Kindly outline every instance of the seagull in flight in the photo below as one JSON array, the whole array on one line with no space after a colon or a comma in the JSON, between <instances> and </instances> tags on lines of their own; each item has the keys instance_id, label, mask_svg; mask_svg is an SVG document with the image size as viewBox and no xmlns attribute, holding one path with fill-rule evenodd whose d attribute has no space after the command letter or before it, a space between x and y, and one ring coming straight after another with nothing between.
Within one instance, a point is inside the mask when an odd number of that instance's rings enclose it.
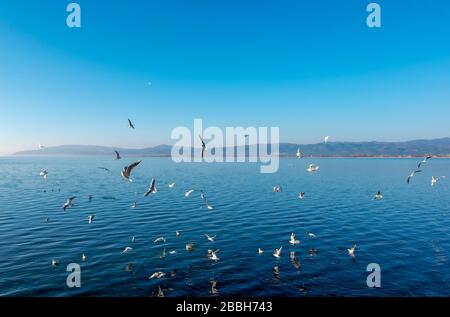
<instances>
[{"instance_id":1,"label":"seagull in flight","mask_svg":"<svg viewBox=\"0 0 450 317\"><path fill-rule=\"evenodd\" d=\"M324 139L324 143L328 143L328 142L330 138L330 136L325 136Z\"/></svg>"},{"instance_id":2,"label":"seagull in flight","mask_svg":"<svg viewBox=\"0 0 450 317\"><path fill-rule=\"evenodd\" d=\"M38 145L38 149L42 149L46 147L40 143Z\"/></svg>"},{"instance_id":3,"label":"seagull in flight","mask_svg":"<svg viewBox=\"0 0 450 317\"><path fill-rule=\"evenodd\" d=\"M300 244L300 241L296 239L296 237L295 233L291 233L289 242L291 245L295 245Z\"/></svg>"},{"instance_id":4,"label":"seagull in flight","mask_svg":"<svg viewBox=\"0 0 450 317\"><path fill-rule=\"evenodd\" d=\"M52 267L56 267L59 263L59 261L55 259L52 259L51 263Z\"/></svg>"},{"instance_id":5,"label":"seagull in flight","mask_svg":"<svg viewBox=\"0 0 450 317\"><path fill-rule=\"evenodd\" d=\"M209 254L209 258L214 261L218 261L220 259L217 255L217 253L221 250L216 250L214 251L210 250L212 251L208 252Z\"/></svg>"},{"instance_id":6,"label":"seagull in flight","mask_svg":"<svg viewBox=\"0 0 450 317\"><path fill-rule=\"evenodd\" d=\"M374 199L377 200L381 200L383 197L380 191L379 191L374 195Z\"/></svg>"},{"instance_id":7,"label":"seagull in flight","mask_svg":"<svg viewBox=\"0 0 450 317\"><path fill-rule=\"evenodd\" d=\"M316 238L316 235L310 232L306 232L306 233L308 236L308 237L312 238Z\"/></svg>"},{"instance_id":8,"label":"seagull in flight","mask_svg":"<svg viewBox=\"0 0 450 317\"><path fill-rule=\"evenodd\" d=\"M407 178L407 184L409 184L411 180L412 176L413 178L415 174L423 171L421 170L416 170L412 172Z\"/></svg>"},{"instance_id":9,"label":"seagull in flight","mask_svg":"<svg viewBox=\"0 0 450 317\"><path fill-rule=\"evenodd\" d=\"M121 172L121 174L124 179L129 181L132 182L132 179L130 179L131 173L133 169L141 163L141 160L139 160L127 166L125 166Z\"/></svg>"},{"instance_id":10,"label":"seagull in flight","mask_svg":"<svg viewBox=\"0 0 450 317\"><path fill-rule=\"evenodd\" d=\"M89 215L88 218L88 222L90 225L93 221L95 217L94 215Z\"/></svg>"},{"instance_id":11,"label":"seagull in flight","mask_svg":"<svg viewBox=\"0 0 450 317\"><path fill-rule=\"evenodd\" d=\"M431 185L432 186L434 186L437 182L439 178L434 176L432 176Z\"/></svg>"},{"instance_id":12,"label":"seagull in flight","mask_svg":"<svg viewBox=\"0 0 450 317\"><path fill-rule=\"evenodd\" d=\"M352 248L347 249L349 255L353 257L355 256L355 253L357 245L356 244L351 247Z\"/></svg>"},{"instance_id":13,"label":"seagull in flight","mask_svg":"<svg viewBox=\"0 0 450 317\"><path fill-rule=\"evenodd\" d=\"M133 205L132 203L131 208L133 208L133 209L137 207L137 202L133 202Z\"/></svg>"},{"instance_id":14,"label":"seagull in flight","mask_svg":"<svg viewBox=\"0 0 450 317\"><path fill-rule=\"evenodd\" d=\"M64 210L64 212L67 208L71 208L73 205L73 200L77 197L75 196L71 196L73 197L69 197L66 202L67 203L64 203L62 207Z\"/></svg>"},{"instance_id":15,"label":"seagull in flight","mask_svg":"<svg viewBox=\"0 0 450 317\"><path fill-rule=\"evenodd\" d=\"M133 250L132 249L131 247L127 247L121 252L123 253L127 253Z\"/></svg>"},{"instance_id":16,"label":"seagull in flight","mask_svg":"<svg viewBox=\"0 0 450 317\"><path fill-rule=\"evenodd\" d=\"M275 249L275 250L273 254L274 257L279 258L280 258L282 249L282 245L279 249Z\"/></svg>"},{"instance_id":17,"label":"seagull in flight","mask_svg":"<svg viewBox=\"0 0 450 317\"><path fill-rule=\"evenodd\" d=\"M149 278L149 279L158 278L158 279L164 277L165 275L165 273L163 272L156 272L152 274Z\"/></svg>"},{"instance_id":18,"label":"seagull in flight","mask_svg":"<svg viewBox=\"0 0 450 317\"><path fill-rule=\"evenodd\" d=\"M192 193L193 191L194 193L194 189L192 189L185 192L185 197L189 197Z\"/></svg>"},{"instance_id":19,"label":"seagull in flight","mask_svg":"<svg viewBox=\"0 0 450 317\"><path fill-rule=\"evenodd\" d=\"M303 155L300 150L300 147L298 146L296 154L296 157L299 159L303 157Z\"/></svg>"},{"instance_id":20,"label":"seagull in flight","mask_svg":"<svg viewBox=\"0 0 450 317\"><path fill-rule=\"evenodd\" d=\"M128 124L130 128L135 129L134 125L133 124L129 118L128 119Z\"/></svg>"},{"instance_id":21,"label":"seagull in flight","mask_svg":"<svg viewBox=\"0 0 450 317\"><path fill-rule=\"evenodd\" d=\"M150 185L150 186L147 191L144 195L145 197L149 195L149 194L153 194L157 192L157 190L155 184L156 181L153 177L151 182Z\"/></svg>"},{"instance_id":22,"label":"seagull in flight","mask_svg":"<svg viewBox=\"0 0 450 317\"><path fill-rule=\"evenodd\" d=\"M260 248L258 248L258 254L261 255L264 253L264 250Z\"/></svg>"},{"instance_id":23,"label":"seagull in flight","mask_svg":"<svg viewBox=\"0 0 450 317\"><path fill-rule=\"evenodd\" d=\"M175 185L175 183L171 183L167 186L169 186L169 188L173 188Z\"/></svg>"},{"instance_id":24,"label":"seagull in flight","mask_svg":"<svg viewBox=\"0 0 450 317\"><path fill-rule=\"evenodd\" d=\"M423 163L424 164L428 162L426 161L430 159L433 157L429 155L427 156L420 162L419 163L417 167L417 169L419 169Z\"/></svg>"},{"instance_id":25,"label":"seagull in flight","mask_svg":"<svg viewBox=\"0 0 450 317\"><path fill-rule=\"evenodd\" d=\"M277 185L273 187L273 191L276 192L281 192L282 190L281 186L279 185Z\"/></svg>"},{"instance_id":26,"label":"seagull in flight","mask_svg":"<svg viewBox=\"0 0 450 317\"><path fill-rule=\"evenodd\" d=\"M206 148L206 145L202 137L199 135L200 141L201 139L202 147L202 152L201 156L203 160L204 157L204 152Z\"/></svg>"},{"instance_id":27,"label":"seagull in flight","mask_svg":"<svg viewBox=\"0 0 450 317\"><path fill-rule=\"evenodd\" d=\"M205 234L205 235L208 240L208 241L213 242L214 242L214 240L216 237L216 235L212 236L210 236L207 234Z\"/></svg>"},{"instance_id":28,"label":"seagull in flight","mask_svg":"<svg viewBox=\"0 0 450 317\"><path fill-rule=\"evenodd\" d=\"M116 149L115 151L116 156L115 160L120 160L121 158L121 157L118 151Z\"/></svg>"},{"instance_id":29,"label":"seagull in flight","mask_svg":"<svg viewBox=\"0 0 450 317\"><path fill-rule=\"evenodd\" d=\"M84 263L87 259L86 255L83 253L82 256L82 260Z\"/></svg>"},{"instance_id":30,"label":"seagull in flight","mask_svg":"<svg viewBox=\"0 0 450 317\"><path fill-rule=\"evenodd\" d=\"M306 192L300 192L298 198L300 199L304 199L305 193Z\"/></svg>"},{"instance_id":31,"label":"seagull in flight","mask_svg":"<svg viewBox=\"0 0 450 317\"><path fill-rule=\"evenodd\" d=\"M47 179L48 174L48 170L46 169L42 171L41 171L39 175L43 177L45 179Z\"/></svg>"},{"instance_id":32,"label":"seagull in flight","mask_svg":"<svg viewBox=\"0 0 450 317\"><path fill-rule=\"evenodd\" d=\"M166 241L165 237L159 237L153 241L155 242L153 243L157 243L161 241L164 243L166 243Z\"/></svg>"}]
</instances>

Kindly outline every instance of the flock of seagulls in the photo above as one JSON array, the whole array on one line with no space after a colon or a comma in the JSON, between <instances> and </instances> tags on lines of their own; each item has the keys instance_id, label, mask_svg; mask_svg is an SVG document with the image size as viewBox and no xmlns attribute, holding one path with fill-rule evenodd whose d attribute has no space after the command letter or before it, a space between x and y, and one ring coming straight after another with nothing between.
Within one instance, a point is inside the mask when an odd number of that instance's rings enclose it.
<instances>
[{"instance_id":1,"label":"flock of seagulls","mask_svg":"<svg viewBox=\"0 0 450 317\"><path fill-rule=\"evenodd\" d=\"M139 160L123 167L121 171L121 175L124 181L131 182L133 181L131 177L133 170L143 161ZM190 197L194 192L199 191L201 199L206 209L212 210L213 206L209 204L205 192L197 189L190 189L184 192L184 198ZM176 250L170 250L167 253L165 247L166 239L163 235L154 239L154 244L160 244L165 246L159 258L164 258L168 254L177 254ZM428 156L418 163L417 167L407 178L408 185L417 173L423 172L420 168L433 156ZM207 259L217 263L220 259L219 255L220 249L208 249L207 254ZM148 189L144 192L144 197L158 193L156 185L156 179L152 177ZM70 196L62 206L64 211L73 207L76 196ZM292 231L288 241L290 245L295 246L301 243L296 234ZM151 274L147 279L163 279L168 273L158 271ZM296 256L295 251L291 251L289 255L292 263L296 268L300 268L300 263ZM275 248L272 255L277 259L281 258L283 248L282 244L279 248ZM355 258L357 245L355 244L347 249L348 255ZM211 281L211 294L218 294L217 281ZM313 173L318 171L320 167L310 163L306 171ZM212 235L205 233L206 240L212 243L216 241L217 235ZM185 246L186 251L190 252L194 250L195 246L193 242L188 242ZM201 155L204 159L206 145L201 135L199 135L202 145L202 150ZM133 247L127 246L120 253L127 254L133 251ZM41 171L39 175L45 179L47 179L49 173L46 169ZM317 237L314 233L306 231L306 237L310 239L316 239ZM164 291L159 284L157 291L157 296L164 297ZM280 184L273 187L273 192L279 193L283 191ZM375 201L383 198L381 191L377 191L374 196ZM296 153L298 159L305 157L298 146ZM88 224L92 224L96 215L88 215ZM56 259L52 259L51 263L52 267L56 267L60 262ZM432 176L431 183L433 187L438 181L438 177ZM128 118L128 125L130 129L135 129L134 123ZM122 158L119 152L115 150L115 160L121 160ZM274 270L275 275L280 275L279 267L275 265ZM300 192L298 198L302 200L305 199L305 192ZM317 249L310 249L308 254L313 255L317 254ZM259 256L263 255L265 251L259 247L257 250ZM87 262L87 256L83 253L81 258L83 262ZM112 173L110 169L100 166L99 169ZM174 188L175 183L166 183L169 188ZM130 208L136 208L138 204L134 201ZM175 232L176 237L180 237L181 233L178 231ZM326 136L323 141L327 143L330 137ZM173 277L176 273L176 269L169 274ZM126 270L133 270L131 263ZM136 241L133 235L131 242ZM92 200L92 195L90 195L88 200Z\"/></svg>"}]
</instances>

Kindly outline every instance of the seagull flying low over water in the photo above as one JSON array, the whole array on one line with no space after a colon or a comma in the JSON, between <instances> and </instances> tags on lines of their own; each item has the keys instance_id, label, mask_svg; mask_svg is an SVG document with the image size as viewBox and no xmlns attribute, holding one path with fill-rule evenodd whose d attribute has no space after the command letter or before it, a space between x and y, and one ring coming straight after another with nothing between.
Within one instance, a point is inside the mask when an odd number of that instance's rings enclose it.
<instances>
[{"instance_id":1,"label":"seagull flying low over water","mask_svg":"<svg viewBox=\"0 0 450 317\"><path fill-rule=\"evenodd\" d=\"M316 238L316 235L310 232L306 232L306 233L308 236L308 237L312 238Z\"/></svg>"},{"instance_id":2,"label":"seagull flying low over water","mask_svg":"<svg viewBox=\"0 0 450 317\"><path fill-rule=\"evenodd\" d=\"M273 191L276 192L281 192L282 190L281 186L279 185L277 185L273 187Z\"/></svg>"},{"instance_id":3,"label":"seagull flying low over water","mask_svg":"<svg viewBox=\"0 0 450 317\"><path fill-rule=\"evenodd\" d=\"M383 197L380 191L379 191L374 195L374 199L377 200L381 200Z\"/></svg>"},{"instance_id":4,"label":"seagull flying low over water","mask_svg":"<svg viewBox=\"0 0 450 317\"><path fill-rule=\"evenodd\" d=\"M300 199L304 199L305 193L306 192L300 192L298 198Z\"/></svg>"},{"instance_id":5,"label":"seagull flying low over water","mask_svg":"<svg viewBox=\"0 0 450 317\"><path fill-rule=\"evenodd\" d=\"M121 252L123 253L127 253L133 250L132 249L131 247L127 247Z\"/></svg>"},{"instance_id":6,"label":"seagull flying low over water","mask_svg":"<svg viewBox=\"0 0 450 317\"><path fill-rule=\"evenodd\" d=\"M165 237L159 237L153 241L155 242L153 243L157 243L163 241L161 242L166 243L166 241Z\"/></svg>"},{"instance_id":7,"label":"seagull flying low over water","mask_svg":"<svg viewBox=\"0 0 450 317\"><path fill-rule=\"evenodd\" d=\"M168 185L169 188L173 188L175 185L175 183L172 183Z\"/></svg>"},{"instance_id":8,"label":"seagull flying low over water","mask_svg":"<svg viewBox=\"0 0 450 317\"><path fill-rule=\"evenodd\" d=\"M177 237L181 235L182 234L178 231L175 232L177 233L175 233Z\"/></svg>"},{"instance_id":9,"label":"seagull flying low over water","mask_svg":"<svg viewBox=\"0 0 450 317\"><path fill-rule=\"evenodd\" d=\"M428 162L426 161L430 159L433 157L429 155L430 156L426 156L422 161L418 163L417 169L419 169L423 163L424 164Z\"/></svg>"},{"instance_id":10,"label":"seagull flying low over water","mask_svg":"<svg viewBox=\"0 0 450 317\"><path fill-rule=\"evenodd\" d=\"M216 237L216 235L212 236L210 236L207 234L205 234L206 237L208 241L213 242L214 242L214 240Z\"/></svg>"},{"instance_id":11,"label":"seagull flying low over water","mask_svg":"<svg viewBox=\"0 0 450 317\"><path fill-rule=\"evenodd\" d=\"M347 249L349 255L353 257L355 256L355 253L357 245L356 244L351 247L352 248Z\"/></svg>"},{"instance_id":12,"label":"seagull flying low over water","mask_svg":"<svg viewBox=\"0 0 450 317\"><path fill-rule=\"evenodd\" d=\"M124 179L129 181L132 182L132 179L130 178L132 170L141 163L141 160L139 160L127 166L125 166L121 172L121 174Z\"/></svg>"},{"instance_id":13,"label":"seagull flying low over water","mask_svg":"<svg viewBox=\"0 0 450 317\"><path fill-rule=\"evenodd\" d=\"M88 222L90 225L93 221L95 217L94 215L89 215L88 218Z\"/></svg>"},{"instance_id":14,"label":"seagull flying low over water","mask_svg":"<svg viewBox=\"0 0 450 317\"><path fill-rule=\"evenodd\" d=\"M411 180L412 176L413 178L415 174L423 171L421 170L416 170L412 172L407 178L407 184L409 184Z\"/></svg>"},{"instance_id":15,"label":"seagull flying low over water","mask_svg":"<svg viewBox=\"0 0 450 317\"><path fill-rule=\"evenodd\" d=\"M310 172L315 172L319 170L319 166L317 166L314 164L310 164L308 167L307 171Z\"/></svg>"},{"instance_id":16,"label":"seagull flying low over water","mask_svg":"<svg viewBox=\"0 0 450 317\"><path fill-rule=\"evenodd\" d=\"M56 267L59 263L59 261L55 259L52 259L51 263L52 267Z\"/></svg>"},{"instance_id":17,"label":"seagull flying low over water","mask_svg":"<svg viewBox=\"0 0 450 317\"><path fill-rule=\"evenodd\" d=\"M116 158L114 159L119 160L121 159L121 157L118 151L116 150L115 149Z\"/></svg>"},{"instance_id":18,"label":"seagull flying low over water","mask_svg":"<svg viewBox=\"0 0 450 317\"><path fill-rule=\"evenodd\" d=\"M46 168L45 170L41 171L39 175L42 176L43 176L44 179L47 179L48 174L48 170Z\"/></svg>"},{"instance_id":19,"label":"seagull flying low over water","mask_svg":"<svg viewBox=\"0 0 450 317\"><path fill-rule=\"evenodd\" d=\"M296 237L295 233L291 233L289 242L291 245L295 245L300 244L300 241L296 239Z\"/></svg>"},{"instance_id":20,"label":"seagull flying low over water","mask_svg":"<svg viewBox=\"0 0 450 317\"><path fill-rule=\"evenodd\" d=\"M296 154L296 157L299 159L303 157L303 155L300 150L300 147L298 146Z\"/></svg>"},{"instance_id":21,"label":"seagull flying low over water","mask_svg":"<svg viewBox=\"0 0 450 317\"><path fill-rule=\"evenodd\" d=\"M185 197L189 197L190 196L193 191L194 193L194 189L192 189L185 192Z\"/></svg>"},{"instance_id":22,"label":"seagull flying low over water","mask_svg":"<svg viewBox=\"0 0 450 317\"><path fill-rule=\"evenodd\" d=\"M201 156L203 160L204 157L204 152L206 148L206 145L202 137L199 135L200 141L201 139L202 147L202 151Z\"/></svg>"},{"instance_id":23,"label":"seagull flying low over water","mask_svg":"<svg viewBox=\"0 0 450 317\"><path fill-rule=\"evenodd\" d=\"M280 258L282 249L282 245L279 249L275 249L275 250L273 254L274 257L279 258Z\"/></svg>"},{"instance_id":24,"label":"seagull flying low over water","mask_svg":"<svg viewBox=\"0 0 450 317\"><path fill-rule=\"evenodd\" d=\"M165 273L163 272L156 272L152 274L149 278L149 279L158 278L158 279L164 277L165 275Z\"/></svg>"},{"instance_id":25,"label":"seagull flying low over water","mask_svg":"<svg viewBox=\"0 0 450 317\"><path fill-rule=\"evenodd\" d=\"M220 259L217 255L217 253L221 250L214 250L216 251L209 250L208 253L209 260L210 259L214 261L218 261Z\"/></svg>"},{"instance_id":26,"label":"seagull flying low over water","mask_svg":"<svg viewBox=\"0 0 450 317\"><path fill-rule=\"evenodd\" d=\"M328 142L330 138L330 136L325 136L324 139L324 143L328 143Z\"/></svg>"},{"instance_id":27,"label":"seagull flying low over water","mask_svg":"<svg viewBox=\"0 0 450 317\"><path fill-rule=\"evenodd\" d=\"M133 124L129 118L128 119L128 124L130 128L135 129L134 125Z\"/></svg>"},{"instance_id":28,"label":"seagull flying low over water","mask_svg":"<svg viewBox=\"0 0 450 317\"><path fill-rule=\"evenodd\" d=\"M260 248L258 248L258 254L261 255L264 253L264 250Z\"/></svg>"},{"instance_id":29,"label":"seagull flying low over water","mask_svg":"<svg viewBox=\"0 0 450 317\"><path fill-rule=\"evenodd\" d=\"M83 253L82 256L82 260L84 263L87 259L86 255Z\"/></svg>"},{"instance_id":30,"label":"seagull flying low over water","mask_svg":"<svg viewBox=\"0 0 450 317\"><path fill-rule=\"evenodd\" d=\"M432 175L431 186L433 186L437 183L438 179L437 177L433 176Z\"/></svg>"},{"instance_id":31,"label":"seagull flying low over water","mask_svg":"<svg viewBox=\"0 0 450 317\"><path fill-rule=\"evenodd\" d=\"M145 197L151 194L153 194L157 192L157 189L155 185L156 180L153 177L151 182L150 185L150 186L147 191L144 195Z\"/></svg>"},{"instance_id":32,"label":"seagull flying low over water","mask_svg":"<svg viewBox=\"0 0 450 317\"><path fill-rule=\"evenodd\" d=\"M137 206L137 202L133 202L133 205L132 203L131 208L136 208Z\"/></svg>"},{"instance_id":33,"label":"seagull flying low over water","mask_svg":"<svg viewBox=\"0 0 450 317\"><path fill-rule=\"evenodd\" d=\"M75 196L71 196L73 197L69 197L66 202L67 203L64 203L62 207L64 210L64 212L67 208L71 208L73 205L73 200L77 197Z\"/></svg>"}]
</instances>

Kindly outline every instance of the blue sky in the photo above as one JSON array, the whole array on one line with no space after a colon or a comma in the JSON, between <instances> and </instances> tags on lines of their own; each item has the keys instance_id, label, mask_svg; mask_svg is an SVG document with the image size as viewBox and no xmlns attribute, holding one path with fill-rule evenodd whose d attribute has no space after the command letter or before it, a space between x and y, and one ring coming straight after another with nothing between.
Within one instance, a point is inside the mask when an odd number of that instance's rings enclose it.
<instances>
[{"instance_id":1,"label":"blue sky","mask_svg":"<svg viewBox=\"0 0 450 317\"><path fill-rule=\"evenodd\" d=\"M326 134L334 141L401 140L449 136L450 97L450 4L447 0L377 1L382 7L382 28L372 30L366 26L366 5L371 1L353 0L314 0L305 1L223 0L107 1L79 0L82 12L82 28L73 30L66 26L66 5L71 1L51 0L0 0L0 155L35 147L40 143L49 146L63 144L88 144L141 147L171 142L170 131L177 126L193 127L193 118L202 118L205 126L279 126L281 141L301 143L319 143ZM132 131L126 127L128 116L134 121L137 129Z\"/></svg>"}]
</instances>

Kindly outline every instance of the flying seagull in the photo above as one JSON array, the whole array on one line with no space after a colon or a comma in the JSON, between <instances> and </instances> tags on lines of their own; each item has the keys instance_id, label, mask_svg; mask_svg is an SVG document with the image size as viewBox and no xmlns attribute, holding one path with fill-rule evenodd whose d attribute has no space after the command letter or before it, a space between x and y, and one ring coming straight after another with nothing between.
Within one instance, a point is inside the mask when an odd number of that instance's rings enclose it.
<instances>
[{"instance_id":1,"label":"flying seagull","mask_svg":"<svg viewBox=\"0 0 450 317\"><path fill-rule=\"evenodd\" d=\"M192 189L185 192L185 197L189 197L190 196L193 191L194 193L194 189Z\"/></svg>"},{"instance_id":2,"label":"flying seagull","mask_svg":"<svg viewBox=\"0 0 450 317\"><path fill-rule=\"evenodd\" d=\"M291 245L295 245L300 244L300 241L296 239L296 237L295 233L291 233L289 242Z\"/></svg>"},{"instance_id":3,"label":"flying seagull","mask_svg":"<svg viewBox=\"0 0 450 317\"><path fill-rule=\"evenodd\" d=\"M210 281L211 285L211 294L218 294L219 292L217 288L217 282L214 280L212 280Z\"/></svg>"},{"instance_id":4,"label":"flying seagull","mask_svg":"<svg viewBox=\"0 0 450 317\"><path fill-rule=\"evenodd\" d=\"M426 163L427 161L428 160L432 158L433 157L429 155L427 156L420 162L419 163L417 167L418 169L420 168L422 164Z\"/></svg>"},{"instance_id":5,"label":"flying seagull","mask_svg":"<svg viewBox=\"0 0 450 317\"><path fill-rule=\"evenodd\" d=\"M218 261L220 259L217 255L217 254L219 251L220 250L216 250L214 251L210 250L210 252L208 252L208 255L210 259L214 261Z\"/></svg>"},{"instance_id":6,"label":"flying seagull","mask_svg":"<svg viewBox=\"0 0 450 317\"><path fill-rule=\"evenodd\" d=\"M131 247L127 247L121 252L123 253L127 253L131 251L133 249Z\"/></svg>"},{"instance_id":7,"label":"flying seagull","mask_svg":"<svg viewBox=\"0 0 450 317\"><path fill-rule=\"evenodd\" d=\"M45 170L41 171L39 175L42 176L43 176L44 179L47 179L48 174L48 170L46 168Z\"/></svg>"},{"instance_id":8,"label":"flying seagull","mask_svg":"<svg viewBox=\"0 0 450 317\"><path fill-rule=\"evenodd\" d=\"M114 159L119 160L121 159L121 157L118 151L116 150L115 149L116 158Z\"/></svg>"},{"instance_id":9,"label":"flying seagull","mask_svg":"<svg viewBox=\"0 0 450 317\"><path fill-rule=\"evenodd\" d=\"M203 160L204 154L204 152L206 148L206 145L202 137L199 135L199 137L202 143L202 152L201 156Z\"/></svg>"},{"instance_id":10,"label":"flying seagull","mask_svg":"<svg viewBox=\"0 0 450 317\"><path fill-rule=\"evenodd\" d=\"M305 192L300 192L298 198L300 199L304 199L305 195Z\"/></svg>"},{"instance_id":11,"label":"flying seagull","mask_svg":"<svg viewBox=\"0 0 450 317\"><path fill-rule=\"evenodd\" d=\"M407 184L409 184L412 177L414 177L415 174L423 171L421 170L416 170L412 172L407 178Z\"/></svg>"},{"instance_id":12,"label":"flying seagull","mask_svg":"<svg viewBox=\"0 0 450 317\"><path fill-rule=\"evenodd\" d=\"M141 160L139 160L127 166L125 166L121 172L121 174L124 179L129 181L132 182L132 179L130 179L131 173L134 168L141 163Z\"/></svg>"},{"instance_id":13,"label":"flying seagull","mask_svg":"<svg viewBox=\"0 0 450 317\"><path fill-rule=\"evenodd\" d=\"M312 238L316 238L316 235L310 232L306 232L306 233L308 236L308 237Z\"/></svg>"},{"instance_id":14,"label":"flying seagull","mask_svg":"<svg viewBox=\"0 0 450 317\"><path fill-rule=\"evenodd\" d=\"M273 254L274 257L279 258L280 258L282 249L282 245L279 249L275 249L275 250Z\"/></svg>"},{"instance_id":15,"label":"flying seagull","mask_svg":"<svg viewBox=\"0 0 450 317\"><path fill-rule=\"evenodd\" d=\"M128 124L130 128L135 129L134 125L133 124L129 118L128 119Z\"/></svg>"},{"instance_id":16,"label":"flying seagull","mask_svg":"<svg viewBox=\"0 0 450 317\"><path fill-rule=\"evenodd\" d=\"M431 186L433 186L437 183L438 179L437 177L433 176L432 175Z\"/></svg>"},{"instance_id":17,"label":"flying seagull","mask_svg":"<svg viewBox=\"0 0 450 317\"><path fill-rule=\"evenodd\" d=\"M173 188L175 185L175 183L171 183L167 186L169 186L169 188Z\"/></svg>"},{"instance_id":18,"label":"flying seagull","mask_svg":"<svg viewBox=\"0 0 450 317\"><path fill-rule=\"evenodd\" d=\"M150 186L147 191L144 195L145 197L149 195L149 194L153 194L157 192L157 190L155 184L156 180L153 178L150 184Z\"/></svg>"},{"instance_id":19,"label":"flying seagull","mask_svg":"<svg viewBox=\"0 0 450 317\"><path fill-rule=\"evenodd\" d=\"M308 167L307 171L310 172L315 172L319 170L319 166L317 166L314 164L310 164Z\"/></svg>"},{"instance_id":20,"label":"flying seagull","mask_svg":"<svg viewBox=\"0 0 450 317\"><path fill-rule=\"evenodd\" d=\"M56 267L59 263L59 261L55 259L52 259L51 263L52 267Z\"/></svg>"},{"instance_id":21,"label":"flying seagull","mask_svg":"<svg viewBox=\"0 0 450 317\"><path fill-rule=\"evenodd\" d=\"M86 255L83 253L82 256L82 260L84 263L87 259Z\"/></svg>"},{"instance_id":22,"label":"flying seagull","mask_svg":"<svg viewBox=\"0 0 450 317\"><path fill-rule=\"evenodd\" d=\"M165 275L165 273L163 272L156 272L152 274L149 278L149 279L158 278L158 279L164 277Z\"/></svg>"},{"instance_id":23,"label":"flying seagull","mask_svg":"<svg viewBox=\"0 0 450 317\"><path fill-rule=\"evenodd\" d=\"M276 192L281 192L282 190L281 186L279 185L277 185L273 187L273 191Z\"/></svg>"},{"instance_id":24,"label":"flying seagull","mask_svg":"<svg viewBox=\"0 0 450 317\"><path fill-rule=\"evenodd\" d=\"M71 196L73 197L69 197L66 202L67 203L64 203L62 207L64 210L64 212L67 208L71 208L73 205L73 200L77 197L75 196Z\"/></svg>"},{"instance_id":25,"label":"flying seagull","mask_svg":"<svg viewBox=\"0 0 450 317\"><path fill-rule=\"evenodd\" d=\"M374 195L374 199L377 200L381 200L383 197L380 191L379 191Z\"/></svg>"},{"instance_id":26,"label":"flying seagull","mask_svg":"<svg viewBox=\"0 0 450 317\"><path fill-rule=\"evenodd\" d=\"M330 136L325 136L324 139L324 143L328 143L328 142L330 138Z\"/></svg>"},{"instance_id":27,"label":"flying seagull","mask_svg":"<svg viewBox=\"0 0 450 317\"><path fill-rule=\"evenodd\" d=\"M88 218L88 222L90 225L93 221L95 217L94 215L89 215Z\"/></svg>"},{"instance_id":28,"label":"flying seagull","mask_svg":"<svg viewBox=\"0 0 450 317\"><path fill-rule=\"evenodd\" d=\"M353 257L355 256L356 246L357 248L356 244L351 247L352 248L347 249L349 255Z\"/></svg>"},{"instance_id":29,"label":"flying seagull","mask_svg":"<svg viewBox=\"0 0 450 317\"><path fill-rule=\"evenodd\" d=\"M300 147L298 146L296 154L296 157L299 159L303 157L303 155L300 150Z\"/></svg>"},{"instance_id":30,"label":"flying seagull","mask_svg":"<svg viewBox=\"0 0 450 317\"><path fill-rule=\"evenodd\" d=\"M264 253L264 250L260 248L258 248L258 254L261 255Z\"/></svg>"},{"instance_id":31,"label":"flying seagull","mask_svg":"<svg viewBox=\"0 0 450 317\"><path fill-rule=\"evenodd\" d=\"M161 241L164 243L166 243L166 241L165 237L159 237L153 241L155 242L153 243L157 243Z\"/></svg>"},{"instance_id":32,"label":"flying seagull","mask_svg":"<svg viewBox=\"0 0 450 317\"><path fill-rule=\"evenodd\" d=\"M214 240L216 237L216 235L212 236L210 236L207 234L205 234L206 237L208 241L213 242L214 242Z\"/></svg>"}]
</instances>

